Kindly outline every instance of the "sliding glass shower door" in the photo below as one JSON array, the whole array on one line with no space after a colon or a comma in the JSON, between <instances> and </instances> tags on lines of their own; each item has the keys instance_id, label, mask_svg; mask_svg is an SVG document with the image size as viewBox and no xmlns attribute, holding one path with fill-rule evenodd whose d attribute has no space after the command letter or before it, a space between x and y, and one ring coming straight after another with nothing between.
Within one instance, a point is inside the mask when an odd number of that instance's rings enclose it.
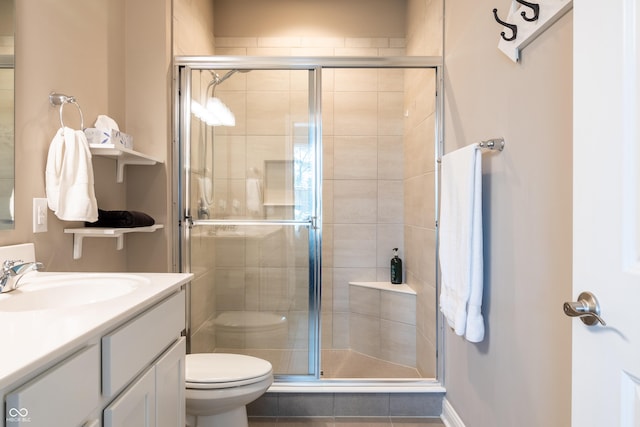
<instances>
[{"instance_id":1,"label":"sliding glass shower door","mask_svg":"<svg viewBox=\"0 0 640 427\"><path fill-rule=\"evenodd\" d=\"M243 64L207 63L187 60L179 65L179 154L182 167L179 174L181 251L182 269L195 274L190 293L190 352L230 352L254 355L270 361L277 376L318 378L318 360L320 252L320 181L319 71L313 68L287 69L270 66L263 69L243 68Z\"/></svg>"}]
</instances>

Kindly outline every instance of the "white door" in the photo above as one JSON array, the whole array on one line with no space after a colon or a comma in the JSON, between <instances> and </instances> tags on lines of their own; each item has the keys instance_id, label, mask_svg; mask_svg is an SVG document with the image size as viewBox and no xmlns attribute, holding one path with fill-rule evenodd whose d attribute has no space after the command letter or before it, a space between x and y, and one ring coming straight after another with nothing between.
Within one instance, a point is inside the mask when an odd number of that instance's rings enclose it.
<instances>
[{"instance_id":1,"label":"white door","mask_svg":"<svg viewBox=\"0 0 640 427\"><path fill-rule=\"evenodd\" d=\"M573 295L574 301L582 291L591 291L599 299L602 317L608 326L587 326L577 319L573 319L573 386L572 423L573 427L606 426L640 427L640 150L638 110L639 96L638 58L640 49L636 26L640 24L637 0L574 0L574 196Z\"/></svg>"}]
</instances>

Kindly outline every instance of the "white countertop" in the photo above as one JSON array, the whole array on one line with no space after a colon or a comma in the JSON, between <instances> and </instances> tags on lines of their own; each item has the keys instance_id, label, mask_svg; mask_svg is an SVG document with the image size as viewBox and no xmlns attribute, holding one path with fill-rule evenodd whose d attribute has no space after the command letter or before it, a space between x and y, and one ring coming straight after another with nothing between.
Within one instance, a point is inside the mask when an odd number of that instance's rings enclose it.
<instances>
[{"instance_id":1,"label":"white countertop","mask_svg":"<svg viewBox=\"0 0 640 427\"><path fill-rule=\"evenodd\" d=\"M174 292L181 286L191 280L192 275L187 273L121 273L126 276L136 275L148 279L148 283L139 286L134 291L110 300L66 308L25 311L0 311L0 390L13 384L30 373L68 354L88 341L97 338L131 316ZM87 275L100 273L38 273L38 277L80 274ZM0 294L0 301L12 298L11 292ZM118 273L105 273L111 276Z\"/></svg>"}]
</instances>

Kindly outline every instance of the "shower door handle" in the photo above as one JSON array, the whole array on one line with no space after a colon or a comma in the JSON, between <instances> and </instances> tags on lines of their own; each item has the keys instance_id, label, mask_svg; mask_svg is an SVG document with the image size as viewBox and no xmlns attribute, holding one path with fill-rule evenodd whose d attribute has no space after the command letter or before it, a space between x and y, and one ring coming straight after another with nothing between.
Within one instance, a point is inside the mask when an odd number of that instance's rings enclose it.
<instances>
[{"instance_id":1,"label":"shower door handle","mask_svg":"<svg viewBox=\"0 0 640 427\"><path fill-rule=\"evenodd\" d=\"M606 322L600 317L600 307L597 298L591 292L582 292L579 296L577 302L564 302L563 307L564 312L567 316L574 317L580 317L583 323L589 326L593 326L599 322L602 326L606 326Z\"/></svg>"}]
</instances>

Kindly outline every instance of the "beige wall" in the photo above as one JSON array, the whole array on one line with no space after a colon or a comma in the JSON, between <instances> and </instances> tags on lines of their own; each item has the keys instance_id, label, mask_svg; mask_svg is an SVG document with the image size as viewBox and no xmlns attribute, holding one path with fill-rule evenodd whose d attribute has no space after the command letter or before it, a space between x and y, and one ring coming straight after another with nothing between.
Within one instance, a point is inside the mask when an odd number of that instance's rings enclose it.
<instances>
[{"instance_id":1,"label":"beige wall","mask_svg":"<svg viewBox=\"0 0 640 427\"><path fill-rule=\"evenodd\" d=\"M173 35L174 55L213 55L215 46L214 27L214 2L210 0L173 0Z\"/></svg>"},{"instance_id":2,"label":"beige wall","mask_svg":"<svg viewBox=\"0 0 640 427\"><path fill-rule=\"evenodd\" d=\"M61 222L49 211L49 232L33 234L31 228L32 197L45 197L44 172L49 143L59 126L58 110L49 105L48 93L58 91L76 97L82 108L86 126L92 125L98 114L106 114L114 118L123 130L134 135L134 145L136 150L166 161L169 148L170 93L169 89L170 37L170 2L145 1L138 2L86 0L25 0L17 2L16 69L16 230L0 232L0 245L35 242L36 256L50 270L98 270L121 271L127 270L166 271L169 267L168 229L150 234L126 236L124 251L115 251L115 239L85 239L83 257L75 262L72 258L72 236L63 233L63 229L83 224ZM95 158L94 163L97 199L100 208L141 210L150 214L160 223L167 223L168 206L168 163L133 171L130 165L125 173L125 184L115 183L115 164L111 160ZM78 113L70 106L65 109L65 120L73 127L79 127Z\"/></svg>"},{"instance_id":3,"label":"beige wall","mask_svg":"<svg viewBox=\"0 0 640 427\"><path fill-rule=\"evenodd\" d=\"M87 126L101 113L108 114L121 124L125 121L125 101L120 88L124 83L124 43L118 23L124 16L124 2L88 2L81 0L67 0L64 8L55 0L35 1L17 1L16 68L16 200L16 230L0 233L1 244L32 242L36 243L36 256L49 270L90 269L123 269L125 265L125 252L113 252L111 256L104 256L114 249L113 241L98 239L86 241L84 257L79 261L72 261L72 236L63 234L63 227L81 226L81 223L62 223L49 211L48 233L32 234L31 225L32 198L45 196L44 173L48 147L53 136L59 127L58 110L49 105L48 95L52 90L75 96L82 108ZM124 204L126 193L123 185L115 183L115 176L106 161L101 158L94 165L96 175L100 174L104 177L97 181L96 189L100 206L120 206ZM65 108L65 119L70 126L77 128L79 124L78 114L72 106ZM81 18L88 14L96 17L92 22Z\"/></svg>"},{"instance_id":4,"label":"beige wall","mask_svg":"<svg viewBox=\"0 0 640 427\"><path fill-rule=\"evenodd\" d=\"M313 37L404 37L405 2L394 0L307 0L303 2L296 0L215 0L216 15L215 26L217 36L234 37Z\"/></svg>"},{"instance_id":5,"label":"beige wall","mask_svg":"<svg viewBox=\"0 0 640 427\"><path fill-rule=\"evenodd\" d=\"M414 56L418 55L433 56L441 56L443 47L443 0L407 0L406 34L407 55Z\"/></svg>"},{"instance_id":6,"label":"beige wall","mask_svg":"<svg viewBox=\"0 0 640 427\"><path fill-rule=\"evenodd\" d=\"M127 236L127 271L178 271L172 264L173 247L171 238L173 227L177 222L172 215L172 193L173 147L171 143L172 127L172 76L172 0L140 0L126 2L125 51L125 70L126 130L134 136L134 148L141 152L162 160L163 164L150 167L128 166L126 173L127 209L152 212L157 222L165 224L165 228L159 232Z\"/></svg>"},{"instance_id":7,"label":"beige wall","mask_svg":"<svg viewBox=\"0 0 640 427\"><path fill-rule=\"evenodd\" d=\"M571 324L562 313L562 302L571 299L572 182L572 13L567 14L524 50L521 64L514 64L497 49L500 28L490 15L495 4L487 0L473 2L445 1L445 152L480 140L503 135L507 148L500 154L483 154L485 259L485 295L483 303L486 331L484 343L470 344L447 330L445 340L445 381L447 396L467 427L570 426Z\"/></svg>"}]
</instances>

